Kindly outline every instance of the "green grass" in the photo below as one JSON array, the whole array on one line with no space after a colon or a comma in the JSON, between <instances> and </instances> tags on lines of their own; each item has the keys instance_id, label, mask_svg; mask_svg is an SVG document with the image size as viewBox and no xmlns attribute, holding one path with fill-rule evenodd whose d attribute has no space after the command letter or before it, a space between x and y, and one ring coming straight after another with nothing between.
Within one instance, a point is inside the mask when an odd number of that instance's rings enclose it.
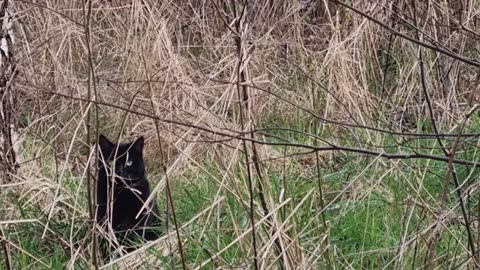
<instances>
[{"instance_id":1,"label":"green grass","mask_svg":"<svg viewBox=\"0 0 480 270\"><path fill-rule=\"evenodd\" d=\"M426 160L405 160L394 170L387 160L376 161L371 157L343 153L344 161L337 165L333 171L331 166L322 166L320 170L324 204L329 204L327 210L320 214L322 204L316 167L304 168L296 162L288 163L283 177L283 166L268 170L268 184L264 187L266 198L277 198L283 189L291 202L278 212L281 221L294 212L286 233L295 236L307 253L321 257L317 260L317 267L324 268L333 263L338 269L348 265L355 269L379 269L386 265L394 265L403 234L410 237L434 221L422 207L411 208L413 200L438 210L439 200L444 189L443 180L447 172L446 163ZM195 266L208 259L236 239L241 231L249 230L248 192L237 188L246 186L248 181L245 166L240 163L233 168L235 175L229 175L222 189L219 184L225 173L210 161L214 158L206 155L202 165L203 170L193 169L170 179L173 184L172 194L178 222L181 226L213 204L216 194L226 197L225 201L214 207L216 210L209 212L212 216L205 215L184 229L184 252L187 264ZM49 223L50 231L42 238L43 230L47 220L44 206L35 203L26 203L27 197L19 199L20 194L10 193L4 203L15 206L13 211L20 214L19 219L37 218L41 223L22 223L9 225L5 231L8 239L21 247L22 253L16 249L12 252L14 269L65 269L71 256L69 249L59 241L59 237L80 245L85 255L91 241L85 217L76 212L75 222L71 224L72 204L86 212L86 183L68 171L63 176L62 203L58 204L55 213ZM443 233L437 249L437 255L458 256L458 260L446 261L447 265L459 264L464 256L460 244L467 245L465 227L455 224ZM226 265L241 265L245 260L245 254L251 248L251 234L224 251L221 262ZM403 267L421 267L427 255L426 245L420 242L415 245L410 245L404 253ZM279 122L274 117L270 120L280 126L322 135L330 133L327 129L317 132L312 128L313 122L302 126L300 114L293 122ZM314 141L310 136L276 130L275 135L296 142L310 144ZM329 236L330 254L335 250L336 258L328 253L318 254L318 245L325 234ZM434 139L420 139L414 145L425 149L438 146ZM456 169L460 179L464 179L471 173L463 166L457 164ZM473 159L476 153L465 147L464 159ZM84 269L88 263L82 260L76 260L74 269ZM397 147L384 150L388 152L410 151L410 147ZM158 197L161 209L166 209L164 190ZM170 265L169 258L156 253L157 258L166 266ZM451 195L445 207L451 207L457 203L456 196ZM51 164L44 163L43 171L47 174L55 171ZM383 145L394 144L389 136L384 136ZM337 143L347 145L352 141L344 137ZM209 262L204 269L214 269L219 266ZM264 225L257 233L268 235ZM430 154L442 155L441 150L435 149ZM479 200L472 198L469 205L475 205ZM261 209L257 209L256 220L260 219ZM470 177L474 178L479 175L476 169ZM3 256L0 260L0 266L5 266ZM54 179L59 176L54 173L49 176ZM256 193L255 199L258 204L260 197ZM177 256L174 264L181 265ZM300 209L294 209L303 201ZM247 203L243 206L238 198ZM38 261L26 254L32 254ZM75 235L71 240L70 231ZM460 215L458 208L454 213ZM312 189L311 195L305 199Z\"/></svg>"},{"instance_id":2,"label":"green grass","mask_svg":"<svg viewBox=\"0 0 480 270\"><path fill-rule=\"evenodd\" d=\"M405 225L405 214L411 209L406 201L417 196L406 182L404 177L408 178L415 185L422 176L423 187L420 197L435 205L428 194L437 201L443 190L442 177L446 174L445 163L419 160L408 161L401 167L403 176L395 171L387 172L390 167L371 165L372 159L367 157L357 157L348 154L347 158L354 160L334 172L322 167L324 203L329 203L351 180L355 182L340 199L334 202L324 214L329 224L330 242L344 257L335 259L338 268L347 262L355 269L378 269L393 260L403 234L411 235L417 227L426 226L430 221L423 217L421 208L414 210L411 220ZM293 221L294 226L288 233L299 233L299 240L307 251L314 252L317 247L316 239L320 239L327 230L323 225L322 215L317 214L321 209L315 168L304 170L294 163L287 166L288 176L284 183L281 170L268 172L271 189L266 189L268 197L277 198L284 187L287 197L293 201L285 207L280 217L288 216L310 190L316 190L295 213ZM249 229L249 213L233 195L223 189L219 194L227 197L225 203L220 207L215 220L203 218L189 226L182 232L186 234L185 255L188 264L196 265L204 261L236 239L235 226L239 230ZM25 252L12 252L14 269L64 269L70 257L68 251L50 233L42 240L43 225L34 223L28 223L8 226L6 233L11 242L18 243ZM197 214L211 205L219 188L218 183L207 174L194 171L184 173L183 179L173 178L169 180L177 183L172 192L178 223L183 225ZM23 206L25 202L15 201L18 195L10 195L8 201L16 205L15 211L20 213L22 219L39 218L45 224L45 215L35 205ZM59 211L50 221L50 229L64 239L69 239L71 225L70 220ZM222 260L225 264L240 265L244 259L245 242L234 245L222 255ZM437 250L438 254L448 254L459 249L459 244L445 233ZM89 236L86 232L87 226L79 216L73 226L77 241ZM79 179L65 173L64 188L72 194L77 190ZM221 179L221 171L206 161L203 166L217 179ZM451 230L461 239L465 240L464 227L454 226ZM81 195L77 199L82 198L77 203L86 211L86 196L83 183ZM240 182L247 181L244 168L239 167L234 170L240 172L235 176ZM424 168L430 165L436 174L427 173L423 176ZM81 269L87 264L77 259L75 269ZM464 177L469 172L458 166L459 176ZM165 209L164 193L158 198L162 209ZM413 255L413 246L406 252L407 262ZM26 253L34 254L42 263L26 255ZM247 202L249 197L244 192L239 195ZM65 212L72 210L64 205L59 205ZM418 260L412 264L420 267L423 260ZM453 205L456 201L452 195L448 204ZM214 269L214 265L210 263L204 269ZM425 258L425 250L416 256ZM300 141L300 136L289 139ZM418 169L413 169L407 165L415 165ZM0 259L0 265L4 264L4 259ZM317 266L326 267L324 262ZM70 203L75 201L65 200Z\"/></svg>"}]
</instances>

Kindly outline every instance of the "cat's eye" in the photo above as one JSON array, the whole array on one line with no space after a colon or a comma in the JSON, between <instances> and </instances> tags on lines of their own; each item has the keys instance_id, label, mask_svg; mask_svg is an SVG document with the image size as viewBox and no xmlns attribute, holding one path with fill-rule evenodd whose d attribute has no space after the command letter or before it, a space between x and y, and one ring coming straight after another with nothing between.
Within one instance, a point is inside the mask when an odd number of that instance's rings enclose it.
<instances>
[{"instance_id":1,"label":"cat's eye","mask_svg":"<svg viewBox=\"0 0 480 270\"><path fill-rule=\"evenodd\" d=\"M131 166L133 162L130 160L128 160L125 164L126 168L127 167Z\"/></svg>"}]
</instances>

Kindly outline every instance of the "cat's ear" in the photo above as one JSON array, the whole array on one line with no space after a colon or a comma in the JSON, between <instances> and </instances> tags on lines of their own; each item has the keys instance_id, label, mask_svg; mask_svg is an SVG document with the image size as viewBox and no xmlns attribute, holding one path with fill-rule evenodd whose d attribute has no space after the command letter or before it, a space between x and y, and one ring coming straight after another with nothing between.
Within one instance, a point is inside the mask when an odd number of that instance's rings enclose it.
<instances>
[{"instance_id":1,"label":"cat's ear","mask_svg":"<svg viewBox=\"0 0 480 270\"><path fill-rule=\"evenodd\" d=\"M109 139L102 134L100 134L99 137L99 146L104 159L107 160L110 156L115 146Z\"/></svg>"},{"instance_id":2,"label":"cat's ear","mask_svg":"<svg viewBox=\"0 0 480 270\"><path fill-rule=\"evenodd\" d=\"M138 150L142 151L144 146L144 137L142 136L140 137L136 140L133 142L132 147Z\"/></svg>"}]
</instances>

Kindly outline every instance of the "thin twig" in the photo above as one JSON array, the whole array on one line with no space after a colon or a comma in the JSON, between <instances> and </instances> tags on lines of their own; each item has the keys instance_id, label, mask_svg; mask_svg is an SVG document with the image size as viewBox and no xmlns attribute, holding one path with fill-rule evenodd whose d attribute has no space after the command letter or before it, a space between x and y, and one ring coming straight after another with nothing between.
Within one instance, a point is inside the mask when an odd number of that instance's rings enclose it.
<instances>
[{"instance_id":1,"label":"thin twig","mask_svg":"<svg viewBox=\"0 0 480 270\"><path fill-rule=\"evenodd\" d=\"M165 177L166 189L167 209L166 218L168 221L169 217L168 207L171 207L173 220L175 228L181 260L182 266L184 270L187 270L186 261L185 256L183 250L183 246L180 234L180 227L178 223L174 206L167 170L167 162L164 156L163 145L161 141L159 123L158 125L158 120L154 121L156 130L157 140L159 146L160 154L160 158L162 162L162 169L164 173ZM150 94L150 100L153 112L157 116L157 111L153 101L154 97L154 94L152 86L150 83L147 84ZM150 82L150 73L145 60L144 54L142 52L142 58L146 76L148 82ZM172 268L174 268L174 261L172 258ZM168 222L166 226L168 229ZM170 244L169 247L171 249Z\"/></svg>"},{"instance_id":2,"label":"thin twig","mask_svg":"<svg viewBox=\"0 0 480 270\"><path fill-rule=\"evenodd\" d=\"M382 157L388 159L430 159L444 162L448 162L448 158L442 156L419 153L391 153L381 152L365 149L341 146L337 145L325 146L319 147L307 144L288 142L274 142L262 141L255 139L253 139L243 136L256 131L236 131L228 130L236 133L235 135L230 133L210 129L205 127L179 121L159 117L127 108L121 106L100 101L91 101L92 103L96 103L100 105L106 106L138 115L168 123L197 129L198 130L210 133L214 135L225 137L229 140L233 140L238 139L253 142L264 145L288 146L309 149L316 151L333 151L337 150L342 151ZM480 162L458 159L453 159L453 163L458 164L472 166L480 166ZM75 97L50 91L46 91L56 95L75 100L88 101L87 99ZM213 139L210 143L216 143Z\"/></svg>"},{"instance_id":3,"label":"thin twig","mask_svg":"<svg viewBox=\"0 0 480 270\"><path fill-rule=\"evenodd\" d=\"M473 257L476 253L475 250L475 246L468 217L463 200L460 188L459 187L459 181L454 167L453 166L453 160L461 137L457 135L453 146L449 152L441 139L437 138L437 140L445 156L448 157L448 171L444 181L444 190L441 201L441 207L443 212L444 210L446 201L449 191L450 178L452 177L457 190L458 198L463 217L465 221L469 247ZM425 70L423 59L422 47L419 47L419 61L421 84L423 92L429 113L430 120L435 133L439 133L429 93L427 88ZM433 266L433 260L436 253L436 248L441 232L441 215L439 215L436 231L438 233L431 244L430 254L427 263L427 265ZM476 110L476 106L472 111L468 113L464 119L458 132L458 134L462 134L465 123L470 116L472 112ZM412 1L414 16L413 15L414 24L417 28L415 0ZM421 38L418 30L416 30L416 36L417 40L421 40Z\"/></svg>"},{"instance_id":4,"label":"thin twig","mask_svg":"<svg viewBox=\"0 0 480 270\"><path fill-rule=\"evenodd\" d=\"M236 22L235 26L237 35L234 36L237 48L237 52L238 62L236 71L237 81L237 94L239 102L239 114L241 129L242 131L246 131L243 106L248 110L248 91L246 86L241 86L241 82L245 82L245 72L242 67L246 58L244 54L244 49L242 45L243 39L242 39L247 30L243 24L245 19L244 14L248 12L246 3L243 3L243 8L240 16L237 15L236 2L232 0L231 4ZM242 140L243 149L246 162L246 166L248 182L249 196L250 203L249 216L251 224L252 234L253 264L255 270L258 270L258 255L256 237L254 207L254 193L253 178L249 161L249 155L246 140ZM243 89L243 95L241 94Z\"/></svg>"},{"instance_id":5,"label":"thin twig","mask_svg":"<svg viewBox=\"0 0 480 270\"><path fill-rule=\"evenodd\" d=\"M97 100L96 82L95 78L93 60L91 45L91 24L92 4L92 0L88 0L88 4L84 20L85 38L87 46L88 77L87 86L87 99L92 100L92 85L93 83L94 100ZM92 183L90 174L87 174L87 193L88 207L93 244L92 247L92 262L95 269L98 269L97 254L97 240L95 226L95 215L94 211L95 207L95 202L92 195L95 190L91 191ZM87 123L86 142L89 147L91 144L91 107L87 105ZM99 124L98 111L98 104L95 102L96 130L95 160L97 160L98 144L98 128ZM98 162L95 162L95 175L97 174L98 168Z\"/></svg>"},{"instance_id":6,"label":"thin twig","mask_svg":"<svg viewBox=\"0 0 480 270\"><path fill-rule=\"evenodd\" d=\"M432 45L425 43L401 33L387 25L367 14L341 1L337 0L328 0L337 3L348 9L349 9L362 16L372 21L393 33L395 35L421 46L446 55L452 58L476 67L480 67L480 62L478 62L455 53L448 50L442 49Z\"/></svg>"}]
</instances>

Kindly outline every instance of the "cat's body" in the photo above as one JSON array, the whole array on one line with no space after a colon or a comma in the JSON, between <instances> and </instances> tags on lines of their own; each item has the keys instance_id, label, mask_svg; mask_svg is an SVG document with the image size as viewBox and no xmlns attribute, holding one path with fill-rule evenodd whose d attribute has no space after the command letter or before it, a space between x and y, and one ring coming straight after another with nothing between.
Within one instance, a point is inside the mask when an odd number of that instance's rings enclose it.
<instances>
[{"instance_id":1,"label":"cat's body","mask_svg":"<svg viewBox=\"0 0 480 270\"><path fill-rule=\"evenodd\" d=\"M146 177L144 160L143 159L143 136L132 143L123 143L115 144L111 142L104 136L100 134L99 141L99 145L100 149L99 168L97 180L97 198L96 219L97 223L107 230L110 226L105 226L110 223L114 233L121 244L126 245L128 250L133 250L134 248L129 241L139 238L148 241L157 239L160 235L158 228L161 223L160 221L158 208L154 200L139 214L140 210L151 193L149 183Z\"/></svg>"}]
</instances>

